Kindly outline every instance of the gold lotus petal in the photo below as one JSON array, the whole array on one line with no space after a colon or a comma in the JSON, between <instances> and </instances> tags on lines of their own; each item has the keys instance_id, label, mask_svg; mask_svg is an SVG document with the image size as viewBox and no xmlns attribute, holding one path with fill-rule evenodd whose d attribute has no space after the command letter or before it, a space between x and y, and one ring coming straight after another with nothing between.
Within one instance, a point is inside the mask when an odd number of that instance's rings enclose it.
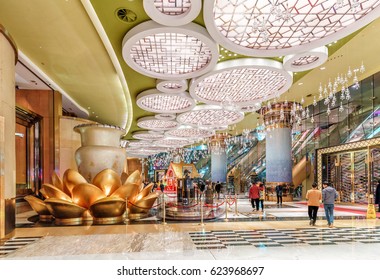
<instances>
[{"instance_id":1,"label":"gold lotus petal","mask_svg":"<svg viewBox=\"0 0 380 280\"><path fill-rule=\"evenodd\" d=\"M78 172L72 169L67 169L64 174L63 177L63 187L67 189L71 196L72 190L75 186L80 184L83 183L87 183L86 179Z\"/></svg>"},{"instance_id":2,"label":"gold lotus petal","mask_svg":"<svg viewBox=\"0 0 380 280\"><path fill-rule=\"evenodd\" d=\"M45 203L50 213L56 218L60 219L64 219L81 218L86 209L72 202L54 198L49 198L45 200Z\"/></svg>"},{"instance_id":3,"label":"gold lotus petal","mask_svg":"<svg viewBox=\"0 0 380 280\"><path fill-rule=\"evenodd\" d=\"M147 213L152 207L158 196L158 194L154 193L152 193L147 196L136 202L130 205L128 205L129 211L129 213L133 214L138 213Z\"/></svg>"},{"instance_id":4,"label":"gold lotus petal","mask_svg":"<svg viewBox=\"0 0 380 280\"><path fill-rule=\"evenodd\" d=\"M61 199L67 201L72 202L72 199L65 193L61 190L54 186L50 184L43 184L42 188L41 188L48 198L54 198Z\"/></svg>"},{"instance_id":5,"label":"gold lotus petal","mask_svg":"<svg viewBox=\"0 0 380 280\"><path fill-rule=\"evenodd\" d=\"M89 209L91 213L94 218L101 218L118 217L123 215L126 209L126 203L124 199L117 197L105 197L95 202L91 205Z\"/></svg>"},{"instance_id":6,"label":"gold lotus petal","mask_svg":"<svg viewBox=\"0 0 380 280\"><path fill-rule=\"evenodd\" d=\"M42 200L38 198L31 195L28 195L23 198L30 204L30 205L34 211L38 213L40 215L51 215L50 212L46 206L45 202Z\"/></svg>"},{"instance_id":7,"label":"gold lotus petal","mask_svg":"<svg viewBox=\"0 0 380 280\"><path fill-rule=\"evenodd\" d=\"M130 183L125 185L124 185L117 189L110 197L118 197L124 199L129 198L127 199L133 202L139 191L139 185Z\"/></svg>"},{"instance_id":8,"label":"gold lotus petal","mask_svg":"<svg viewBox=\"0 0 380 280\"><path fill-rule=\"evenodd\" d=\"M101 189L100 190L97 186L87 183L83 183L74 187L72 191L72 198L73 202L87 209L89 208L91 204L100 199L106 197L106 196Z\"/></svg>"},{"instance_id":9,"label":"gold lotus petal","mask_svg":"<svg viewBox=\"0 0 380 280\"><path fill-rule=\"evenodd\" d=\"M44 188L42 187L39 192L42 194L45 199L48 198L49 198L49 197L46 192Z\"/></svg>"},{"instance_id":10,"label":"gold lotus petal","mask_svg":"<svg viewBox=\"0 0 380 280\"><path fill-rule=\"evenodd\" d=\"M52 182L54 186L66 193L67 195L71 196L71 194L68 188L64 185L62 181L56 172L53 172L52 178Z\"/></svg>"},{"instance_id":11,"label":"gold lotus petal","mask_svg":"<svg viewBox=\"0 0 380 280\"><path fill-rule=\"evenodd\" d=\"M93 180L93 184L101 189L107 196L111 194L120 187L122 186L120 177L114 170L110 169L105 169L97 174Z\"/></svg>"},{"instance_id":12,"label":"gold lotus petal","mask_svg":"<svg viewBox=\"0 0 380 280\"><path fill-rule=\"evenodd\" d=\"M131 173L127 179L125 184L131 183L132 184L136 184L140 186L140 185L142 182L141 174L139 170L135 170L135 171Z\"/></svg>"},{"instance_id":13,"label":"gold lotus petal","mask_svg":"<svg viewBox=\"0 0 380 280\"><path fill-rule=\"evenodd\" d=\"M123 186L125 184L128 177L128 174L124 172L122 172L121 176L121 180Z\"/></svg>"},{"instance_id":14,"label":"gold lotus petal","mask_svg":"<svg viewBox=\"0 0 380 280\"><path fill-rule=\"evenodd\" d=\"M140 199L136 199L136 201L141 199L142 198L143 198L150 194L152 190L154 184L152 183L149 184L139 192L137 196Z\"/></svg>"}]
</instances>

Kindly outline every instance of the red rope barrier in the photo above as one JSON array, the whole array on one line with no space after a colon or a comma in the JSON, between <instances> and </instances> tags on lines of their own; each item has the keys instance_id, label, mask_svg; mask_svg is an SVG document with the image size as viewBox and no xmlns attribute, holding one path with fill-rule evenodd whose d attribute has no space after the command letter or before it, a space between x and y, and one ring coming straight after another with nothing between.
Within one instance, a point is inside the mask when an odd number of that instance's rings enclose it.
<instances>
[{"instance_id":1,"label":"red rope barrier","mask_svg":"<svg viewBox=\"0 0 380 280\"><path fill-rule=\"evenodd\" d=\"M224 204L224 202L222 202L222 203L218 205L218 204L215 206L211 204L204 204L205 207L213 208L217 208Z\"/></svg>"}]
</instances>

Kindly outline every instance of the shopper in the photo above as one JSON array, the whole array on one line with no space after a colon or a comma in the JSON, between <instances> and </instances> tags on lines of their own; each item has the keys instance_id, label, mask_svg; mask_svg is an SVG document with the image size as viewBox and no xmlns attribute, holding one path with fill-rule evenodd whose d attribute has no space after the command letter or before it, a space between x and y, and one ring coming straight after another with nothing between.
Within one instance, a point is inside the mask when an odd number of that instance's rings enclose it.
<instances>
[{"instance_id":1,"label":"shopper","mask_svg":"<svg viewBox=\"0 0 380 280\"><path fill-rule=\"evenodd\" d=\"M220 199L221 186L222 187L219 181L218 180L215 186L215 190L217 194L217 199Z\"/></svg>"},{"instance_id":2,"label":"shopper","mask_svg":"<svg viewBox=\"0 0 380 280\"><path fill-rule=\"evenodd\" d=\"M279 184L278 186L277 184L275 191L276 191L277 201L277 205L281 205L282 207L282 202L283 190L284 186L283 184Z\"/></svg>"},{"instance_id":3,"label":"shopper","mask_svg":"<svg viewBox=\"0 0 380 280\"><path fill-rule=\"evenodd\" d=\"M263 183L261 182L259 182L259 200L262 213L263 211L264 213L264 208L265 192L265 187Z\"/></svg>"},{"instance_id":4,"label":"shopper","mask_svg":"<svg viewBox=\"0 0 380 280\"><path fill-rule=\"evenodd\" d=\"M258 211L259 209L259 204L260 192L258 184L254 183L253 182L249 190L249 199L250 199L253 211Z\"/></svg>"},{"instance_id":5,"label":"shopper","mask_svg":"<svg viewBox=\"0 0 380 280\"><path fill-rule=\"evenodd\" d=\"M375 204L378 204L378 212L380 212L380 181L379 179L376 187L375 198Z\"/></svg>"},{"instance_id":6,"label":"shopper","mask_svg":"<svg viewBox=\"0 0 380 280\"><path fill-rule=\"evenodd\" d=\"M317 189L317 183L313 183L312 185L312 189L307 191L306 195L306 199L308 204L308 213L310 221L310 225L314 226L316 222L317 215L320 204L320 202L322 199L322 195L321 191Z\"/></svg>"},{"instance_id":7,"label":"shopper","mask_svg":"<svg viewBox=\"0 0 380 280\"><path fill-rule=\"evenodd\" d=\"M335 201L338 197L338 193L336 191L333 187L329 185L329 182L325 181L323 183L322 198L324 206L326 218L328 223L328 225L331 229L333 227L334 217L334 207Z\"/></svg>"},{"instance_id":8,"label":"shopper","mask_svg":"<svg viewBox=\"0 0 380 280\"><path fill-rule=\"evenodd\" d=\"M165 187L162 180L161 182L160 180L160 188L161 192L164 192L164 187Z\"/></svg>"}]
</instances>

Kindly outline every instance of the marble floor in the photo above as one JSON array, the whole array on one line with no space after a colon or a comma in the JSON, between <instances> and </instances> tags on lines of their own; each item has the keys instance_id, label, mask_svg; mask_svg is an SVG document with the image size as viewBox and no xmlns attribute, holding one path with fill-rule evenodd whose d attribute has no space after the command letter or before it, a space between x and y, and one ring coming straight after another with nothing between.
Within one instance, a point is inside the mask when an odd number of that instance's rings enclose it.
<instances>
[{"instance_id":1,"label":"marble floor","mask_svg":"<svg viewBox=\"0 0 380 280\"><path fill-rule=\"evenodd\" d=\"M155 216L137 223L110 225L58 226L51 225L45 226L33 224L29 219L36 213L26 212L18 215L15 237L0 243L0 259L26 260L30 259L41 260L96 260L100 259L117 260L204 260L249 260L253 259L268 260L324 260L328 259L351 260L380 260L380 223L378 219L366 219L366 206L336 205L334 228L328 228L324 219L324 211L320 208L316 226L309 226L306 206L304 202L284 203L282 208L273 203L268 202L264 212L253 212L248 199L240 199L236 208L233 204L227 212L227 220L225 215L212 221L205 221L203 225L197 221L182 223L167 221L166 225Z\"/></svg>"}]
</instances>

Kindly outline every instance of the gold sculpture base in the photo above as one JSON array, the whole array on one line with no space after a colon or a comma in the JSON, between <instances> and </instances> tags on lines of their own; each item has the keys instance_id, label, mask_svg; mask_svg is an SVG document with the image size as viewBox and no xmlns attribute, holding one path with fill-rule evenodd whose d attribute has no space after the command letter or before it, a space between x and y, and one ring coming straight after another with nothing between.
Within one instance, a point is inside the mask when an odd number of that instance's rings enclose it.
<instances>
[{"instance_id":1,"label":"gold sculpture base","mask_svg":"<svg viewBox=\"0 0 380 280\"><path fill-rule=\"evenodd\" d=\"M147 213L137 213L133 214L130 214L126 217L131 220L136 220L143 219L149 217L149 214Z\"/></svg>"},{"instance_id":2,"label":"gold sculpture base","mask_svg":"<svg viewBox=\"0 0 380 280\"><path fill-rule=\"evenodd\" d=\"M80 218L67 218L63 219L55 218L55 224L58 225L80 225L84 222L83 221L82 217L78 217Z\"/></svg>"},{"instance_id":3,"label":"gold sculpture base","mask_svg":"<svg viewBox=\"0 0 380 280\"><path fill-rule=\"evenodd\" d=\"M123 219L123 215L116 217L109 217L97 218L93 218L93 224L100 224L102 225L115 224L123 222L124 218Z\"/></svg>"},{"instance_id":4,"label":"gold sculpture base","mask_svg":"<svg viewBox=\"0 0 380 280\"><path fill-rule=\"evenodd\" d=\"M54 219L52 215L39 215L39 221L44 222L50 222Z\"/></svg>"}]
</instances>

